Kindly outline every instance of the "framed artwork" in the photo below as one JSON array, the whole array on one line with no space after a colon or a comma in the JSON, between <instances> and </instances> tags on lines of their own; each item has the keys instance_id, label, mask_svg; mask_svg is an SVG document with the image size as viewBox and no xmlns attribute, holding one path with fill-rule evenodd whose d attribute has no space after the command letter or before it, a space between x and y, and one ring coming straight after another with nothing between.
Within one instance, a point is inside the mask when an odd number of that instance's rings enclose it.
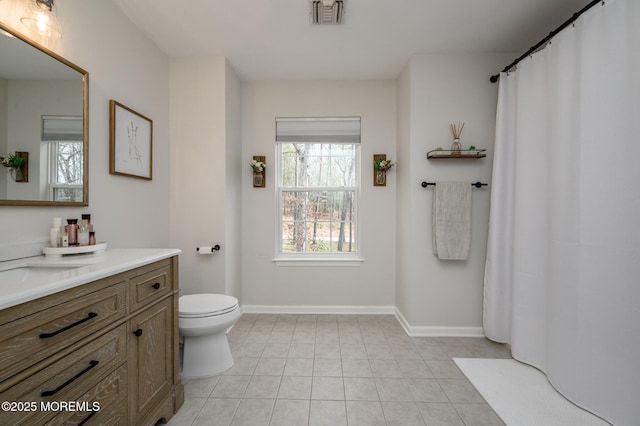
<instances>
[{"instance_id":1,"label":"framed artwork","mask_svg":"<svg viewBox=\"0 0 640 426\"><path fill-rule=\"evenodd\" d=\"M110 100L110 163L109 168L110 174L120 175L148 180L152 180L152 120L119 103L114 100Z\"/></svg>"}]
</instances>

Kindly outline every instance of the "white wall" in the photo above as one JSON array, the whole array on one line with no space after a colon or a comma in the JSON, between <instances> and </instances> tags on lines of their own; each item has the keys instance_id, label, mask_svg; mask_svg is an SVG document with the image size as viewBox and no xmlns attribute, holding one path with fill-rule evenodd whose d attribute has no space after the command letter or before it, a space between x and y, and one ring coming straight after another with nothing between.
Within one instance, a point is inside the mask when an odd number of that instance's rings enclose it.
<instances>
[{"instance_id":1,"label":"white wall","mask_svg":"<svg viewBox=\"0 0 640 426\"><path fill-rule=\"evenodd\" d=\"M472 201L472 239L469 259L465 261L441 261L431 253L431 208L432 190L420 187L421 181L479 181L490 183L492 163L497 85L489 83L489 77L504 65L512 55L497 54L441 55L424 54L413 56L398 80L399 124L398 150L399 160L409 162L409 173L401 173L402 185L398 192L398 240L397 308L413 333L441 333L466 334L481 333L483 276L489 208L489 189L474 189ZM464 149L471 144L488 150L487 158L476 160L426 160L426 152L440 146L448 150L452 141L448 124L460 121L466 124L461 140Z\"/></svg>"},{"instance_id":2,"label":"white wall","mask_svg":"<svg viewBox=\"0 0 640 426\"><path fill-rule=\"evenodd\" d=\"M0 152L4 156L8 151L7 128L8 130L8 110L7 106L8 92L8 80L0 77ZM7 172L3 173L0 173L0 198L6 198L7 188L7 182L9 179Z\"/></svg>"},{"instance_id":3,"label":"white wall","mask_svg":"<svg viewBox=\"0 0 640 426\"><path fill-rule=\"evenodd\" d=\"M224 250L228 254L226 258L225 277L225 294L235 295L242 303L242 183L243 169L242 152L242 106L241 102L242 92L242 84L227 61L225 71L225 81L226 85L225 96L225 162L226 166L225 204L226 222L225 227L225 245Z\"/></svg>"},{"instance_id":4,"label":"white wall","mask_svg":"<svg viewBox=\"0 0 640 426\"><path fill-rule=\"evenodd\" d=\"M240 121L240 83L223 56L206 58L174 58L171 62L171 122L172 162L171 245L183 250L180 267L180 282L184 294L203 293L226 293L241 298L241 278L240 199L239 192L241 176L240 171L241 136ZM212 246L217 244L221 245L221 250L212 255L198 255L195 248L202 246Z\"/></svg>"},{"instance_id":5,"label":"white wall","mask_svg":"<svg viewBox=\"0 0 640 426\"><path fill-rule=\"evenodd\" d=\"M171 110L172 170L171 245L183 250L180 267L180 282L185 294L206 292L224 293L225 260L227 253L225 249L213 255L198 255L195 248L202 246L225 245L225 206L224 202L226 169L225 140L225 59L221 57L205 58L174 58L171 62Z\"/></svg>"},{"instance_id":6,"label":"white wall","mask_svg":"<svg viewBox=\"0 0 640 426\"><path fill-rule=\"evenodd\" d=\"M243 298L245 305L274 307L285 306L290 310L307 306L336 307L355 306L364 307L394 306L395 249L395 172L388 173L387 187L373 187L372 154L384 153L395 160L395 81L339 81L307 82L244 82L243 91L243 272ZM276 266L273 261L276 249L275 142L275 117L362 116L362 122L362 189L360 201L360 231L363 262L359 267L304 267ZM255 155L266 155L266 188L252 188L249 160ZM397 167L404 167L401 161Z\"/></svg>"},{"instance_id":7,"label":"white wall","mask_svg":"<svg viewBox=\"0 0 640 426\"><path fill-rule=\"evenodd\" d=\"M408 285L409 283L421 281L417 278L413 280L410 273L413 260L411 253L412 245L416 238L412 228L412 204L415 200L411 195L414 191L417 184L416 163L421 163L420 159L412 158L411 144L411 68L410 61L404 68L397 80L397 155L403 162L403 167L397 169L397 182L396 203L397 207L396 240L397 247L396 256L395 298L397 312L409 314L408 310L411 305L411 298L417 286Z\"/></svg>"},{"instance_id":8,"label":"white wall","mask_svg":"<svg viewBox=\"0 0 640 426\"><path fill-rule=\"evenodd\" d=\"M0 244L10 244L18 242L47 240L52 217L79 218L82 212L90 212L95 226L97 239L107 241L112 247L165 247L169 245L169 184L170 180L169 157L169 59L149 40L109 1L64 0L56 3L64 36L60 40L46 42L47 47L89 72L89 106L90 114L89 137L90 203L88 208L35 207L0 207L0 223L12 225L0 227ZM116 100L153 120L153 181L148 181L109 174L109 99ZM0 4L0 20L20 31L24 28L19 21L19 9L23 3L14 0L2 0Z\"/></svg>"}]
</instances>

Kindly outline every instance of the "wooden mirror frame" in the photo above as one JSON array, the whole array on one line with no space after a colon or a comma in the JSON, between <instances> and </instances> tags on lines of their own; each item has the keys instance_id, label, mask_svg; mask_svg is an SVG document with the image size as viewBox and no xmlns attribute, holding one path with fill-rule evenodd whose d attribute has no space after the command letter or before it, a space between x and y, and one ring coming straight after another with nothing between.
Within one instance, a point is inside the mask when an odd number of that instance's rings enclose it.
<instances>
[{"instance_id":1,"label":"wooden mirror frame","mask_svg":"<svg viewBox=\"0 0 640 426\"><path fill-rule=\"evenodd\" d=\"M54 207L85 206L89 206L89 73L61 56L25 36L0 22L0 30L5 32L35 48L65 65L73 69L82 75L83 85L83 200L80 202L37 200L0 200L0 206L4 205L9 206L50 206ZM0 34L0 38L6 36Z\"/></svg>"}]
</instances>

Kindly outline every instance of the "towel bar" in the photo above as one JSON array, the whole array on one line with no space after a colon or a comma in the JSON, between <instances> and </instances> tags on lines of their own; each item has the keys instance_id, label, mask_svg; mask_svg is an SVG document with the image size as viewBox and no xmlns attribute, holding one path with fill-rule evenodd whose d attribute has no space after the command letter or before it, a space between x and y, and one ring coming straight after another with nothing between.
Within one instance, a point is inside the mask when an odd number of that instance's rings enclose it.
<instances>
[{"instance_id":1,"label":"towel bar","mask_svg":"<svg viewBox=\"0 0 640 426\"><path fill-rule=\"evenodd\" d=\"M423 181L421 184L422 187L425 188L429 186L434 186L437 184L434 182L429 182ZM477 187L475 188L479 188L483 186L488 186L488 184L486 183L482 183L478 181L474 183L471 183L471 185Z\"/></svg>"}]
</instances>

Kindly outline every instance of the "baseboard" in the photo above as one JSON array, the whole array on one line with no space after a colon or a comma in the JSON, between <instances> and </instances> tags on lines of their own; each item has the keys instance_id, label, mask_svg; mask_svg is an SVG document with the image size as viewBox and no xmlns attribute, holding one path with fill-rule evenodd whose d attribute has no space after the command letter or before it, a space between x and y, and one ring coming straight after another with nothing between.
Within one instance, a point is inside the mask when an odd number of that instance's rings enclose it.
<instances>
[{"instance_id":1,"label":"baseboard","mask_svg":"<svg viewBox=\"0 0 640 426\"><path fill-rule=\"evenodd\" d=\"M397 308L393 306L346 306L342 305L332 306L306 305L241 305L241 312L248 314L345 314L364 315L368 314L375 315L395 315L403 328L408 335L413 337L426 336L457 337L484 337L483 327L457 327L435 326L411 326Z\"/></svg>"},{"instance_id":2,"label":"baseboard","mask_svg":"<svg viewBox=\"0 0 640 426\"><path fill-rule=\"evenodd\" d=\"M466 327L444 326L411 326L399 310L395 308L394 314L407 334L412 337L484 337L484 332L482 327Z\"/></svg>"},{"instance_id":3,"label":"baseboard","mask_svg":"<svg viewBox=\"0 0 640 426\"><path fill-rule=\"evenodd\" d=\"M242 313L293 314L382 314L394 315L396 308L393 306L355 306L339 305L333 306L301 305L242 305Z\"/></svg>"}]
</instances>

